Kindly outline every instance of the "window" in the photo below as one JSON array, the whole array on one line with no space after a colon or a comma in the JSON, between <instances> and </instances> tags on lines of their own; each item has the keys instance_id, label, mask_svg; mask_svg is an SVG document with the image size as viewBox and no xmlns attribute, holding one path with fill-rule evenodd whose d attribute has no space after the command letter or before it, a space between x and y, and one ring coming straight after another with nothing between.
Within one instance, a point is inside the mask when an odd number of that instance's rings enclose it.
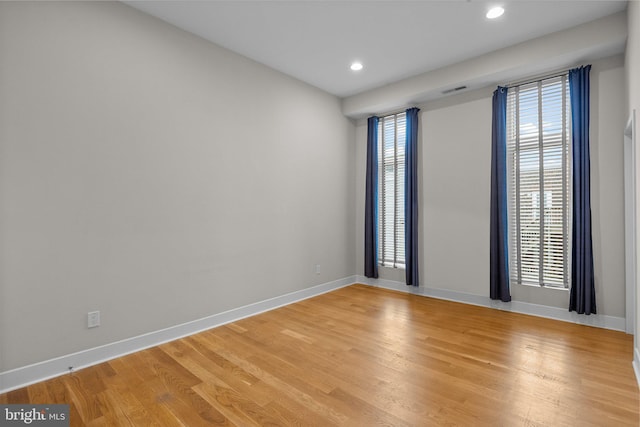
<instances>
[{"instance_id":1,"label":"window","mask_svg":"<svg viewBox=\"0 0 640 427\"><path fill-rule=\"evenodd\" d=\"M378 244L378 252L379 264L383 266L404 268L405 264L404 213L404 199L406 119L405 112L381 118L378 123L378 133L379 137L378 150L379 176L378 192L378 213L379 217Z\"/></svg>"},{"instance_id":2,"label":"window","mask_svg":"<svg viewBox=\"0 0 640 427\"><path fill-rule=\"evenodd\" d=\"M569 258L571 194L571 147L570 104L568 78L567 74L510 88L507 101L507 157L508 167L510 280L514 283L563 288L568 288L569 278Z\"/></svg>"}]
</instances>

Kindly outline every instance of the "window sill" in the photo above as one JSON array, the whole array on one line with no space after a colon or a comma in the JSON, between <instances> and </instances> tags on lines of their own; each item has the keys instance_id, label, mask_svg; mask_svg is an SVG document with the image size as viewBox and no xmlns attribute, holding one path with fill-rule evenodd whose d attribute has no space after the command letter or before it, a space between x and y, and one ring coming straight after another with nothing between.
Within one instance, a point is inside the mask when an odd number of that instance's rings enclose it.
<instances>
[{"instance_id":1,"label":"window sill","mask_svg":"<svg viewBox=\"0 0 640 427\"><path fill-rule=\"evenodd\" d=\"M528 283L518 283L518 285L533 288L549 289L553 290L562 291L569 291L570 288L564 288L552 286L544 286L536 284Z\"/></svg>"},{"instance_id":2,"label":"window sill","mask_svg":"<svg viewBox=\"0 0 640 427\"><path fill-rule=\"evenodd\" d=\"M377 266L385 268L401 270L405 270L406 268L403 264L402 266L398 265L394 266L390 264L380 264Z\"/></svg>"}]
</instances>

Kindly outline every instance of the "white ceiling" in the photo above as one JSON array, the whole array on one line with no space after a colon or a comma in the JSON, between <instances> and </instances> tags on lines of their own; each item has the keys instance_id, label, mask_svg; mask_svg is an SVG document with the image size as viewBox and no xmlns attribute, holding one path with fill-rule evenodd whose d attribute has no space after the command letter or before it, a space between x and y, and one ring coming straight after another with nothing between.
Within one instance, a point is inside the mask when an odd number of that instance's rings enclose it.
<instances>
[{"instance_id":1,"label":"white ceiling","mask_svg":"<svg viewBox=\"0 0 640 427\"><path fill-rule=\"evenodd\" d=\"M452 0L430 1L370 1L362 0L340 1L129 1L125 3L224 47L340 97L345 97L443 67L537 37L564 29L624 10L627 1L566 0L562 1L464 1ZM505 15L492 21L485 18L486 11L496 3L505 7ZM353 72L348 68L355 59L365 64L361 72Z\"/></svg>"}]
</instances>

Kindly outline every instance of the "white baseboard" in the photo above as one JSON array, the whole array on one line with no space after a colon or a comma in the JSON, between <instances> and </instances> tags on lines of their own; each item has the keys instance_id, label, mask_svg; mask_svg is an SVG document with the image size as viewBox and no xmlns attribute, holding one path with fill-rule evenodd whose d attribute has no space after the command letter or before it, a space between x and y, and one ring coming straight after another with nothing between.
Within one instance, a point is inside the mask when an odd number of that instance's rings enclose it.
<instances>
[{"instance_id":1,"label":"white baseboard","mask_svg":"<svg viewBox=\"0 0 640 427\"><path fill-rule=\"evenodd\" d=\"M639 348L634 347L634 358L632 363L637 383L640 389L640 353L638 349Z\"/></svg>"},{"instance_id":2,"label":"white baseboard","mask_svg":"<svg viewBox=\"0 0 640 427\"><path fill-rule=\"evenodd\" d=\"M161 344L251 316L344 287L355 283L356 275L293 292L186 323L97 347L4 372L0 372L0 394L64 374L69 372L69 367L77 370Z\"/></svg>"},{"instance_id":3,"label":"white baseboard","mask_svg":"<svg viewBox=\"0 0 640 427\"><path fill-rule=\"evenodd\" d=\"M587 316L571 312L566 309L535 304L518 301L505 302L492 300L487 296L478 295L442 289L408 286L404 283L382 279L372 279L361 276L357 276L358 283L430 297L492 308L574 323L626 332L626 318L594 314Z\"/></svg>"}]
</instances>

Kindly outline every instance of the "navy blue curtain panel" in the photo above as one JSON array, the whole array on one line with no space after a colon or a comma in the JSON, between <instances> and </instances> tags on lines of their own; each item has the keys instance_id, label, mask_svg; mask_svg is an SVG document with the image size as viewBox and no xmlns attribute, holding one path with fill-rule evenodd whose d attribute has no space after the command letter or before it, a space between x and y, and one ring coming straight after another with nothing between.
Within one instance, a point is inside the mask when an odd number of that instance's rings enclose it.
<instances>
[{"instance_id":1,"label":"navy blue curtain panel","mask_svg":"<svg viewBox=\"0 0 640 427\"><path fill-rule=\"evenodd\" d=\"M368 118L367 154L366 173L365 219L365 246L364 250L365 264L365 276L372 278L378 277L378 203L378 146L378 117L373 116Z\"/></svg>"},{"instance_id":2,"label":"navy blue curtain panel","mask_svg":"<svg viewBox=\"0 0 640 427\"><path fill-rule=\"evenodd\" d=\"M406 111L406 136L405 159L405 250L406 284L410 286L419 286L418 220L418 137L419 108L411 108Z\"/></svg>"},{"instance_id":3,"label":"navy blue curtain panel","mask_svg":"<svg viewBox=\"0 0 640 427\"><path fill-rule=\"evenodd\" d=\"M511 301L509 278L508 240L507 182L506 131L507 87L499 87L493 92L492 109L492 140L490 222L490 298L506 302Z\"/></svg>"},{"instance_id":4,"label":"navy blue curtain panel","mask_svg":"<svg viewBox=\"0 0 640 427\"><path fill-rule=\"evenodd\" d=\"M589 74L591 65L569 70L569 84L572 119L573 189L572 245L571 266L571 281L569 311L575 311L580 314L596 314L596 302L594 280L592 241L592 230L590 200L590 158L589 135L590 103L590 81Z\"/></svg>"}]
</instances>

